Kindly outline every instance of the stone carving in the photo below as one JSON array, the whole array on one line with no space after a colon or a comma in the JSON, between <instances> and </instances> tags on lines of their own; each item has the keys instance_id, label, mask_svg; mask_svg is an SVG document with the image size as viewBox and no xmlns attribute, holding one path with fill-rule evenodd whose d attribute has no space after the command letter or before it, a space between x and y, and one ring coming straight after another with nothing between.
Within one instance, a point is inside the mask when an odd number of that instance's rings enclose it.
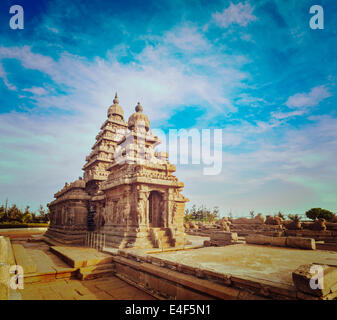
<instances>
[{"instance_id":1,"label":"stone carving","mask_svg":"<svg viewBox=\"0 0 337 320\"><path fill-rule=\"evenodd\" d=\"M137 204L136 215L137 213L136 218L136 223L139 227L142 223L143 225L144 205L143 200L139 200Z\"/></svg>"}]
</instances>

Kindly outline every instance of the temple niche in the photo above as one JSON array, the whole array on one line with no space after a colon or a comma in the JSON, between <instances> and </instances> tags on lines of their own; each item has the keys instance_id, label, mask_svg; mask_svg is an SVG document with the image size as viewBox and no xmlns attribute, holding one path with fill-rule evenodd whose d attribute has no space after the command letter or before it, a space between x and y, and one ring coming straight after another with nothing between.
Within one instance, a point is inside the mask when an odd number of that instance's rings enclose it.
<instances>
[{"instance_id":1,"label":"temple niche","mask_svg":"<svg viewBox=\"0 0 337 320\"><path fill-rule=\"evenodd\" d=\"M66 190L61 191L54 196L58 198L49 205L53 218L61 217L55 225L52 221L47 235L61 241L69 238L66 230L76 230L76 216L82 217L77 220L83 222L83 214L86 218L86 225L82 237L89 231L94 231L105 234L106 247L122 248L127 247L139 247L144 248L178 246L183 244L185 238L183 223L185 204L188 200L181 193L184 185L174 176L175 166L169 162L167 153L154 151L160 140L150 130L150 123L148 118L143 112L143 107L138 103L133 114L129 118L127 124L124 120L124 113L116 94L113 105L108 108L108 119L104 122L83 168L84 172L84 180L78 180L82 188L78 199L84 207L67 212L74 205L70 202L65 200L61 201L60 197L68 194ZM63 233L58 231L61 227ZM85 215L82 208L86 209Z\"/></svg>"}]
</instances>

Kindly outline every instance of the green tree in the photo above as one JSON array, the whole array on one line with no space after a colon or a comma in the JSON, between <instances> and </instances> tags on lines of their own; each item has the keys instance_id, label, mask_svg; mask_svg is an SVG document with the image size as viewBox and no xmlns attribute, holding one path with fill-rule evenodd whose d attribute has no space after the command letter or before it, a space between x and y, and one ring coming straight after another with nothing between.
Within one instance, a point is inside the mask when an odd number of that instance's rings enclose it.
<instances>
[{"instance_id":1,"label":"green tree","mask_svg":"<svg viewBox=\"0 0 337 320\"><path fill-rule=\"evenodd\" d=\"M285 216L284 215L280 210L277 215L279 217L283 219L285 219Z\"/></svg>"},{"instance_id":2,"label":"green tree","mask_svg":"<svg viewBox=\"0 0 337 320\"><path fill-rule=\"evenodd\" d=\"M0 222L4 221L6 217L5 216L5 208L2 204L0 207Z\"/></svg>"},{"instance_id":3,"label":"green tree","mask_svg":"<svg viewBox=\"0 0 337 320\"><path fill-rule=\"evenodd\" d=\"M329 221L333 218L334 214L334 213L328 210L320 208L312 208L305 213L308 218L314 220L320 218L322 218L328 221Z\"/></svg>"},{"instance_id":4,"label":"green tree","mask_svg":"<svg viewBox=\"0 0 337 320\"><path fill-rule=\"evenodd\" d=\"M23 214L21 210L14 204L9 208L8 212L8 216L7 221L22 221L22 218Z\"/></svg>"},{"instance_id":5,"label":"green tree","mask_svg":"<svg viewBox=\"0 0 337 320\"><path fill-rule=\"evenodd\" d=\"M38 211L39 214L37 218L38 218L39 222L45 222L45 223L49 221L49 210L48 208L47 213L45 210L42 204L40 204Z\"/></svg>"},{"instance_id":6,"label":"green tree","mask_svg":"<svg viewBox=\"0 0 337 320\"><path fill-rule=\"evenodd\" d=\"M29 210L30 207L27 205L23 214L22 213L21 222L26 223L28 223L33 222L33 218L32 214Z\"/></svg>"},{"instance_id":7,"label":"green tree","mask_svg":"<svg viewBox=\"0 0 337 320\"><path fill-rule=\"evenodd\" d=\"M214 209L209 209L204 206L201 206L197 208L196 205L192 205L191 209L187 209L186 208L184 217L185 221L192 221L190 220L199 221L204 221L213 222L218 219L219 215L219 208L217 207L212 208Z\"/></svg>"},{"instance_id":8,"label":"green tree","mask_svg":"<svg viewBox=\"0 0 337 320\"><path fill-rule=\"evenodd\" d=\"M288 217L290 220L295 221L300 221L302 217L301 216L297 214L293 215L294 214L289 214Z\"/></svg>"}]
</instances>

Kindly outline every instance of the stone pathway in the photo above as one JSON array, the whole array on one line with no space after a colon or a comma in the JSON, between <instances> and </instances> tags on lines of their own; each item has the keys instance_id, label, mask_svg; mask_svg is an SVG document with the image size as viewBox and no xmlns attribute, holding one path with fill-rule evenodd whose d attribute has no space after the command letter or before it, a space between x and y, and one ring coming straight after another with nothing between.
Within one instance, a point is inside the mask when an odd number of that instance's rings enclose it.
<instances>
[{"instance_id":1,"label":"stone pathway","mask_svg":"<svg viewBox=\"0 0 337 320\"><path fill-rule=\"evenodd\" d=\"M23 290L17 290L21 294L22 300L154 300L154 298L146 293L134 287L114 276L82 281L73 279L59 280L48 282L26 284Z\"/></svg>"}]
</instances>

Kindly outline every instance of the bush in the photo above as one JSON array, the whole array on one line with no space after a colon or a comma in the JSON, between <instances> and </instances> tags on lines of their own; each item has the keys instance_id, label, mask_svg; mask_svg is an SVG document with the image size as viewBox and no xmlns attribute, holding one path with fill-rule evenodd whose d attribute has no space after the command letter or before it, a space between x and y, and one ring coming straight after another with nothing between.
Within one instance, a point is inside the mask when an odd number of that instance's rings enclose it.
<instances>
[{"instance_id":1,"label":"bush","mask_svg":"<svg viewBox=\"0 0 337 320\"><path fill-rule=\"evenodd\" d=\"M325 209L317 208L312 208L305 213L308 218L314 220L320 218L322 218L326 220L326 221L330 221L333 217L334 215L335 214L330 211Z\"/></svg>"},{"instance_id":2,"label":"bush","mask_svg":"<svg viewBox=\"0 0 337 320\"><path fill-rule=\"evenodd\" d=\"M21 228L26 228L43 227L47 227L50 225L47 223L22 223L15 221L14 222L10 222L0 223L0 229L4 229Z\"/></svg>"}]
</instances>

